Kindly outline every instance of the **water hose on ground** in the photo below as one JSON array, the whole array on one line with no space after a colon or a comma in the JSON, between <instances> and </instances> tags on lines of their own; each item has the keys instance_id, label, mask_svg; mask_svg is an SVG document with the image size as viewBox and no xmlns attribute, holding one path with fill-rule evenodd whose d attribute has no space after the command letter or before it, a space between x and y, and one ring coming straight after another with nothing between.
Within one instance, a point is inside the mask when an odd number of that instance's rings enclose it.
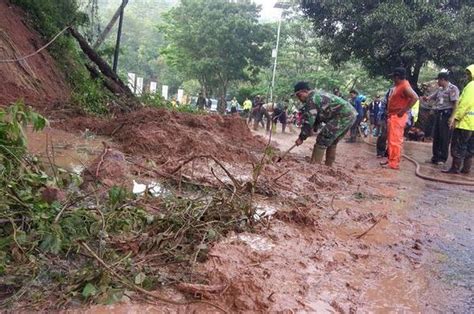
<instances>
[{"instance_id":1,"label":"water hose on ground","mask_svg":"<svg viewBox=\"0 0 474 314\"><path fill-rule=\"evenodd\" d=\"M403 153L402 157L411 162L416 168L415 167L415 172L416 176L420 178L428 181L444 183L449 184L461 185L470 186L474 186L474 181L461 180L447 179L436 177L424 174L421 171L421 165L413 158ZM371 146L376 146L376 145L365 140L364 136L360 130L359 128L359 133L361 133L361 137L364 142L365 143Z\"/></svg>"}]
</instances>

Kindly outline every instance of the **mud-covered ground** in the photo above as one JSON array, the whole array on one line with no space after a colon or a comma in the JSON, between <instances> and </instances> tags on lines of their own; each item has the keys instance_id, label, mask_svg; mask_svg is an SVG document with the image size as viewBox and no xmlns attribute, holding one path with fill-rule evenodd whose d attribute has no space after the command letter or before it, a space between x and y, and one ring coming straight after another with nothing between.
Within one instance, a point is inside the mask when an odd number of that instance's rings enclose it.
<instances>
[{"instance_id":1,"label":"mud-covered ground","mask_svg":"<svg viewBox=\"0 0 474 314\"><path fill-rule=\"evenodd\" d=\"M354 144L340 143L336 168L332 169L307 164L314 139L310 139L280 163L267 166L261 178L262 191L256 201L261 211L268 215L256 233L232 234L213 246L206 261L194 270L207 278L207 287L220 287L211 292L199 291L199 297L216 303L232 312L273 312L277 311L336 312L472 312L474 308L473 276L474 244L472 226L474 211L472 203L474 188L425 182L415 177L413 165L403 160L401 172L380 168L372 148L364 143ZM227 140L224 130L221 137L215 137L209 147L221 147L219 154L235 177L246 181L251 175L251 164L263 149L262 138L255 141L243 134L243 144L234 132L243 132L239 125L232 134L233 142L229 145L222 142ZM83 164L91 163L101 152L101 139L84 140L87 134L71 134L56 130L49 130L57 156L73 156L59 160L73 168L79 158ZM105 307L92 307L89 312L160 312L216 311L202 304L177 307L167 304L136 304L130 303ZM198 163L192 166L188 165L183 171L202 181L212 182L207 163ZM407 152L421 162L429 157L429 144L407 143ZM283 151L292 145L297 135L276 134L272 142ZM233 121L217 121L216 131L202 126L198 133L202 140L212 132L220 132L221 125ZM120 140L125 135L115 131L120 141L109 140L111 145L133 148L132 140ZM184 298L181 293L171 288L161 292L177 300ZM135 155L127 156L133 159L153 159L153 154ZM424 167L424 171L438 175L439 169ZM238 147L251 148L251 153L240 154ZM140 136L151 138L146 129L142 129ZM164 155L159 153L157 163L164 163ZM42 152L43 148L32 145L32 151ZM186 122L191 129L195 127L192 119ZM35 144L44 141L40 135ZM196 138L188 143L198 145ZM221 151L228 146L229 152ZM164 134L157 129L155 134ZM177 143L184 145L180 138Z\"/></svg>"}]
</instances>

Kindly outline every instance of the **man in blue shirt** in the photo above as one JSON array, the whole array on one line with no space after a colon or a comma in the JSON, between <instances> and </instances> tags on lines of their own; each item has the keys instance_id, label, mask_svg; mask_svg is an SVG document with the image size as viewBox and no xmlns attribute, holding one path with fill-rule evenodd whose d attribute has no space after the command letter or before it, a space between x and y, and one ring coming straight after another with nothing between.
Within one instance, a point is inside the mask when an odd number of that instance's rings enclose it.
<instances>
[{"instance_id":1,"label":"man in blue shirt","mask_svg":"<svg viewBox=\"0 0 474 314\"><path fill-rule=\"evenodd\" d=\"M356 141L359 126L362 121L364 117L364 109L362 103L366 100L365 96L361 95L355 90L351 90L350 93L350 101L352 105L357 112L358 114L356 122L355 122L350 131L350 138L348 142L353 143L357 142Z\"/></svg>"}]
</instances>

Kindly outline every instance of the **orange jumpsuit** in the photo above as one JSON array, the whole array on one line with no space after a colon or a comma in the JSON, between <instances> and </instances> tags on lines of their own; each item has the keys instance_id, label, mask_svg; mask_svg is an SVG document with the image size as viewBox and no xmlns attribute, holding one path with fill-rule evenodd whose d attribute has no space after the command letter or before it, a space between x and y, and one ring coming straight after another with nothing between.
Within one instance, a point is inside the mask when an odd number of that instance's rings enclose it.
<instances>
[{"instance_id":1,"label":"orange jumpsuit","mask_svg":"<svg viewBox=\"0 0 474 314\"><path fill-rule=\"evenodd\" d=\"M402 110L407 109L410 99L405 96L405 91L412 88L407 80L404 80L395 86L388 103L388 117L387 121L388 135L388 166L392 169L399 169L402 152L402 148L404 136L404 130L406 126L408 115L406 112L402 117L397 116Z\"/></svg>"}]
</instances>

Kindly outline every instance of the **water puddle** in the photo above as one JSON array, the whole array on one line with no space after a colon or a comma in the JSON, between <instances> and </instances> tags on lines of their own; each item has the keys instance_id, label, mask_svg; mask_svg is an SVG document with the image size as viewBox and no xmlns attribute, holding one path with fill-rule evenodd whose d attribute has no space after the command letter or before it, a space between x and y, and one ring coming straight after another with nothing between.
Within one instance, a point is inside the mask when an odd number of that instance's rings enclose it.
<instances>
[{"instance_id":1,"label":"water puddle","mask_svg":"<svg viewBox=\"0 0 474 314\"><path fill-rule=\"evenodd\" d=\"M28 142L28 151L32 154L38 157L41 162L46 165L53 164L58 167L74 173L79 174L98 156L102 153L103 149L102 141L106 141L106 138L100 137L96 137L86 132L82 135L77 135L60 130L48 128L40 132L34 132L30 129L26 130Z\"/></svg>"},{"instance_id":2,"label":"water puddle","mask_svg":"<svg viewBox=\"0 0 474 314\"><path fill-rule=\"evenodd\" d=\"M237 242L244 243L254 251L263 252L272 250L276 246L269 239L256 234L251 234L243 233L241 234L233 235L224 240L223 243L233 243Z\"/></svg>"}]
</instances>

